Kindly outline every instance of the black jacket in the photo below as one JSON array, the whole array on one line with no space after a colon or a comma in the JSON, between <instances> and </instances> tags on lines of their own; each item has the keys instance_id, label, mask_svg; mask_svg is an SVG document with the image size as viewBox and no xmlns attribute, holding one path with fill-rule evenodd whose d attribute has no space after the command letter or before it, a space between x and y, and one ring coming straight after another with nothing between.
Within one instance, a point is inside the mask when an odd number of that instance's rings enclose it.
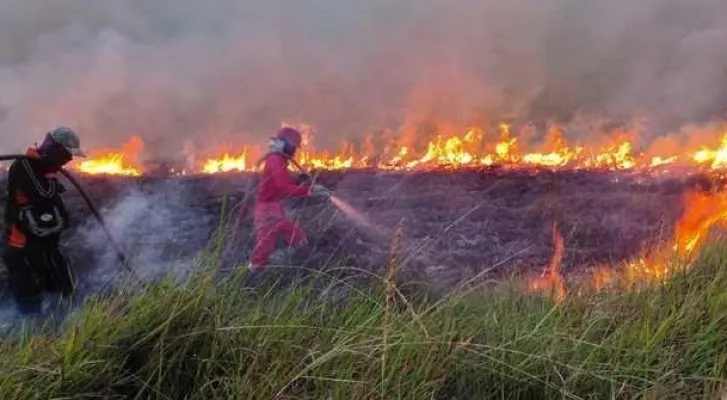
<instances>
[{"instance_id":1,"label":"black jacket","mask_svg":"<svg viewBox=\"0 0 727 400\"><path fill-rule=\"evenodd\" d=\"M41 210L54 209L59 210L65 230L69 225L69 215L61 196L65 189L56 178L50 175L50 170L43 160L38 158L29 158L15 160L9 168L7 178L7 196L5 212L5 222L6 234L10 235L10 231L15 225L27 235L27 233L19 222L21 207L31 205Z\"/></svg>"}]
</instances>

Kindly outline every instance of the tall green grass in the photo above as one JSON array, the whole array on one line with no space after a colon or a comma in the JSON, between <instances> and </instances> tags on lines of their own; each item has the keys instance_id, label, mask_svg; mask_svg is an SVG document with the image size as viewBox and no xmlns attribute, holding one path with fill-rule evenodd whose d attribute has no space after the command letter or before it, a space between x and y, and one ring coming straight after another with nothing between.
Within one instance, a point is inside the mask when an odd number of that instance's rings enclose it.
<instances>
[{"instance_id":1,"label":"tall green grass","mask_svg":"<svg viewBox=\"0 0 727 400\"><path fill-rule=\"evenodd\" d=\"M546 297L526 294L512 282L452 294L444 298L415 301L401 292L390 274L377 285L349 289L346 301L331 299L342 283L329 279L328 293L305 283L281 290L265 284L253 290L243 288L244 270L220 282L202 272L184 285L160 284L139 295L90 300L59 333L48 332L0 344L0 394L7 399L95 398L208 399L367 399L624 398L720 398L727 358L727 246L719 245L708 248L689 272L679 274L666 283L639 291L570 296L562 303L553 303Z\"/></svg>"}]
</instances>

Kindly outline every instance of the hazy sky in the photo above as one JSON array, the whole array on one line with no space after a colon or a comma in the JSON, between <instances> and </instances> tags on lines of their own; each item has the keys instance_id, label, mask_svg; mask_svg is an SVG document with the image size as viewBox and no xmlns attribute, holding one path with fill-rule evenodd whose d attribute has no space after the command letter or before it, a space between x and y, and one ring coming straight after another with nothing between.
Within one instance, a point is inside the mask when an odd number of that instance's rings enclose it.
<instances>
[{"instance_id":1,"label":"hazy sky","mask_svg":"<svg viewBox=\"0 0 727 400\"><path fill-rule=\"evenodd\" d=\"M144 137L149 152L177 152L190 140L201 149L218 142L263 142L283 121L315 125L318 145L337 143L340 137L359 138L371 130L406 128L415 132L431 120L454 127L503 119L516 121L571 120L575 115L620 120L646 116L653 137L724 114L727 97L727 7L722 0L506 0L294 0L0 0L0 151L15 151L42 138L44 131L64 123L79 129L85 147L118 146L135 134Z\"/></svg>"}]
</instances>

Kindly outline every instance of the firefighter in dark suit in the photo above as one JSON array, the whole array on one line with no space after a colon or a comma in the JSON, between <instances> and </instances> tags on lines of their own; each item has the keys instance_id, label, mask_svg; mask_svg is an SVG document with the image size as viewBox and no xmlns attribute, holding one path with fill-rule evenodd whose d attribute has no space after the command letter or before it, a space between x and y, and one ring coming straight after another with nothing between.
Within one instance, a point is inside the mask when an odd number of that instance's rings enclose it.
<instances>
[{"instance_id":1,"label":"firefighter in dark suit","mask_svg":"<svg viewBox=\"0 0 727 400\"><path fill-rule=\"evenodd\" d=\"M35 313L40 312L43 292L59 292L62 296L69 297L75 292L75 281L73 273L66 259L59 249L61 233L69 227L69 215L60 195L66 190L59 181L57 175L62 167L76 157L86 156L80 148L79 136L71 129L66 127L59 127L48 133L40 146L27 149L26 157L15 160L9 168L7 178L7 201L5 211L5 246L2 257L7 269L11 290L22 313Z\"/></svg>"}]
</instances>

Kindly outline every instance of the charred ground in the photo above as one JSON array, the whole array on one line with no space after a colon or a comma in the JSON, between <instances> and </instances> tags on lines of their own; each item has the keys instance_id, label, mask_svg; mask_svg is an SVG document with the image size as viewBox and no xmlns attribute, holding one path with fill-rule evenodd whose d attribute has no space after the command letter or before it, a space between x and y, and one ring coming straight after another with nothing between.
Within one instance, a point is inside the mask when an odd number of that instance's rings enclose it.
<instances>
[{"instance_id":1,"label":"charred ground","mask_svg":"<svg viewBox=\"0 0 727 400\"><path fill-rule=\"evenodd\" d=\"M310 252L296 257L310 268L334 268L345 266L374 270L386 264L395 230L401 226L401 250L405 272L447 288L493 267L490 274L513 274L545 267L552 254L552 227L556 223L565 240L566 248L562 269L566 273L601 264L614 264L637 255L651 244L670 238L675 224L682 213L681 195L690 190L710 190L716 182L701 175L677 178L623 173L585 171L565 172L537 171L511 171L491 169L478 171L435 172L322 172L316 179L334 190L335 195L366 216L369 227L357 225L330 203L310 200L290 200L290 210L310 235ZM224 269L244 264L252 247L251 209L256 176L248 174L229 174L216 176L127 178L85 176L80 179L89 194L106 217L114 235L142 270L163 273L183 268L168 265L181 260L189 260L208 245L223 220L229 222L222 260ZM78 194L70 187L65 200L77 223L64 241L81 275L93 275L102 282L114 268L109 246Z\"/></svg>"}]
</instances>

